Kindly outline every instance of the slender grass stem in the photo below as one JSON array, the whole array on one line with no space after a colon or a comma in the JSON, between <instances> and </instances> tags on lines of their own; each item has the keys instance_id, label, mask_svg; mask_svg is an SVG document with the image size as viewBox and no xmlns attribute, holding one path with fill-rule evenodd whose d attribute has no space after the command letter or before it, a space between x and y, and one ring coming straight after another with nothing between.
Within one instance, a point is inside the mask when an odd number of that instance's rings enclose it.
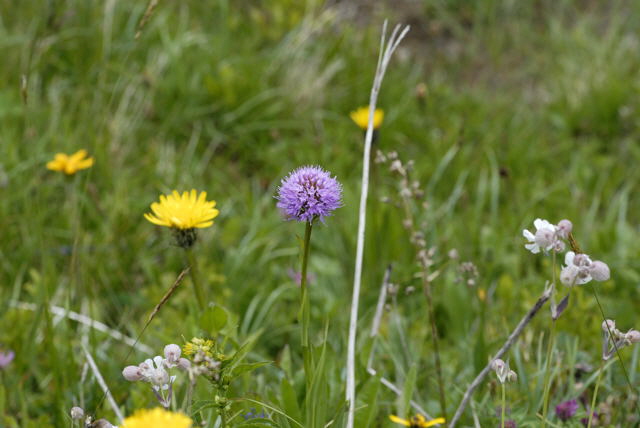
<instances>
[{"instance_id":1,"label":"slender grass stem","mask_svg":"<svg viewBox=\"0 0 640 428\"><path fill-rule=\"evenodd\" d=\"M505 428L505 417L506 397L506 388L505 383L502 383L501 386L502 393L501 412L501 428Z\"/></svg>"},{"instance_id":2,"label":"slender grass stem","mask_svg":"<svg viewBox=\"0 0 640 428\"><path fill-rule=\"evenodd\" d=\"M598 375L596 382L594 391L589 412L589 416L588 421L587 428L591 428L597 396L599 387L604 369L604 361L605 360L601 359Z\"/></svg>"},{"instance_id":3,"label":"slender grass stem","mask_svg":"<svg viewBox=\"0 0 640 428\"><path fill-rule=\"evenodd\" d=\"M194 287L195 296L200 310L204 310L206 306L205 303L205 299L201 285L199 274L195 257L191 249L186 247L185 251L188 263L191 269L190 273L192 282Z\"/></svg>"}]
</instances>

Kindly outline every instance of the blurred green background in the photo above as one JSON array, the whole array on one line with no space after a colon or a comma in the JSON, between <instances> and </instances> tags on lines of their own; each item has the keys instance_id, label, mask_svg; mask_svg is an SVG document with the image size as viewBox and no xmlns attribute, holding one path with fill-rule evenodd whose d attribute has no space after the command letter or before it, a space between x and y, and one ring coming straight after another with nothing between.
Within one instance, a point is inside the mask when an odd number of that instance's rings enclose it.
<instances>
[{"instance_id":1,"label":"blurred green background","mask_svg":"<svg viewBox=\"0 0 640 428\"><path fill-rule=\"evenodd\" d=\"M481 0L325 1L265 0L159 2L137 39L136 35L147 1L0 0L0 348L16 350L16 360L0 374L3 384L0 403L6 426L41 427L69 425L68 411L74 403L111 418L107 405L94 410L102 395L91 374L82 375L85 361L79 343L86 339L116 398L128 411L150 405L151 393L122 379L120 370L147 357L136 352L125 360L129 348L72 321L52 317L45 309L48 303L81 312L135 338L148 314L186 263L168 231L153 226L141 217L162 192L205 189L221 211L213 228L201 231L196 253L213 302L227 309L237 338L265 329L250 358L276 362L247 377L234 393L277 403L281 377L299 378L296 319L299 293L288 272L297 268L302 225L282 221L273 197L280 179L298 165L318 164L335 174L344 186L344 207L314 231L310 270L316 278L310 289L315 337L329 319L327 384L331 403L338 406L343 394L348 312L351 291L362 156L362 131L350 121L349 112L368 102L383 19L412 25L390 66L378 102L386 114L375 148L415 162L414 179L420 181L429 208L415 207L442 274L433 284L452 412L464 388L542 291L552 260L526 252L521 234L537 218L573 220L575 237L587 253L610 264L613 279L597 286L606 312L622 328L640 327L636 320L640 284L640 148L639 139L640 2ZM376 165L373 170L361 306L361 344L363 348L386 264L394 264L392 281L402 286L385 317L376 367L382 375L401 385L413 363L420 369L413 398L434 415L438 410L425 307L412 249L397 206L397 182L385 166ZM580 288L559 323L559 353L563 366L554 385L552 404L575 395L571 364L581 362L598 365L601 317L590 290ZM510 354L521 379L512 396L513 419L534 426L541 385L539 352L549 326L546 308ZM180 343L200 333L199 316L185 285L161 311L141 340L160 352L164 343ZM44 168L56 152L74 152L85 147L96 160L94 167L69 179ZM388 426L386 415L397 412L395 395L380 388L373 419L358 426ZM617 364L608 372L602 396L625 400L630 394ZM479 391L475 408L486 427L496 423L493 388ZM475 287L459 283L458 261L447 260L452 248L479 268ZM638 348L623 352L637 395ZM11 301L36 303L35 312L14 308ZM633 412L620 408L612 410L615 423ZM366 382L365 359L358 370L359 381ZM291 351L294 369L286 366Z\"/></svg>"}]
</instances>

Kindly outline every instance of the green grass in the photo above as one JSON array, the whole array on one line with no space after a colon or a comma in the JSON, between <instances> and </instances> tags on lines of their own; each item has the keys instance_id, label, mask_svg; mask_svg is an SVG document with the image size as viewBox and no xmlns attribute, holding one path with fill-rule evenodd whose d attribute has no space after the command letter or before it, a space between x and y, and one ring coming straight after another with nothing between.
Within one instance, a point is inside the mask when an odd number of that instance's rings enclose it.
<instances>
[{"instance_id":1,"label":"green grass","mask_svg":"<svg viewBox=\"0 0 640 428\"><path fill-rule=\"evenodd\" d=\"M16 350L16 360L0 374L0 426L41 427L70 425L69 409L74 405L116 422L92 374L82 372L85 361L80 343L86 340L116 400L126 413L155 404L146 385L125 382L120 370L147 357L98 332L49 314L47 303L81 312L135 338L148 315L186 263L169 232L153 226L141 217L160 194L175 189L205 189L222 210L213 228L201 231L195 252L210 298L228 313L229 348L262 330L246 360L274 362L234 381L229 395L269 403L311 426L323 426L337 413L340 427L361 167L362 136L347 114L368 101L382 20L407 22L414 26L390 66L378 103L387 112L376 147L415 161L414 178L422 184L429 209L415 208L443 273L433 284L451 415L469 383L540 293L551 269L550 259L527 253L520 234L537 217L573 220L575 236L587 253L610 264L613 279L597 286L606 313L622 328L640 327L635 317L640 290L640 169L639 76L640 6L632 2L541 1L533 3L490 0L474 2L454 1L386 2L376 7L343 1L329 7L318 1L160 2L138 40L133 39L146 2L3 1L0 7L0 348ZM417 366L412 398L436 417L439 411L425 303L401 210L379 198L396 198L397 182L384 166L375 165L369 206L358 351L358 427L392 426L387 417L407 404L366 374L369 327L386 265L393 263L392 281L402 288L383 319L375 366L380 374L401 386ZM314 231L309 270L317 277L310 287L312 334L324 362L315 396L320 404L314 424L305 403L297 322L299 291L286 272L299 268L299 243L304 226L281 220L273 197L280 178L302 164L321 164L343 182L345 206ZM552 388L551 406L593 387L572 379L575 363L599 364L601 316L588 288L580 288L558 324L559 363ZM511 415L522 426L537 426L549 321L546 307L508 355L521 381L508 387ZM140 338L160 353L165 344L214 333L202 320L187 280ZM631 393L617 362L604 375L599 400L620 400L611 410L612 423L624 425L635 413L626 401ZM56 152L72 152L84 147L97 159L94 167L68 179L43 167ZM492 379L474 395L474 406L483 427L498 424L499 389ZM447 261L447 251L454 249L480 269L476 289L457 282L456 263ZM637 396L638 347L621 351ZM195 394L198 400L212 399L209 387L201 381ZM36 312L12 308L11 300L38 304ZM255 403L235 402L231 411L246 413ZM428 87L424 100L415 95L419 82ZM487 291L486 303L477 299L477 287ZM287 426L286 417L273 416L281 426ZM473 423L468 408L464 423Z\"/></svg>"}]
</instances>

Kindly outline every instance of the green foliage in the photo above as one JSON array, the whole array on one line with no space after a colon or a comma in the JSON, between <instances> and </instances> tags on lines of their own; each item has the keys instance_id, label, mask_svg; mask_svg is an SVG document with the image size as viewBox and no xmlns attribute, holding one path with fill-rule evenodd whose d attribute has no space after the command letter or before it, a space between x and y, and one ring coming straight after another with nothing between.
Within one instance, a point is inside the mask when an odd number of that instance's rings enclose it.
<instances>
[{"instance_id":1,"label":"green foliage","mask_svg":"<svg viewBox=\"0 0 640 428\"><path fill-rule=\"evenodd\" d=\"M213 302L204 313L197 309L188 283L179 286L139 340L159 353L166 343L182 344L193 337L212 337L229 358L224 361L232 426L338 427L344 419L344 370L359 194L362 135L347 114L368 101L382 20L410 22L413 29L390 66L379 100L386 114L375 148L411 160L427 204L414 207L441 275L432 282L450 414L471 381L542 291L552 269L550 258L532 255L522 248L521 232L537 217L573 220L575 237L587 252L611 265L612 279L598 286L605 313L627 329L635 326L640 276L640 192L639 52L640 6L634 2L553 1L519 2L502 0L464 1L384 2L372 9L365 2L271 1L159 2L138 39L134 38L147 2L21 1L0 0L0 319L0 350L13 349L17 358L0 372L0 425L11 427L69 426L69 408L80 404L87 412L117 422L92 374L86 373L80 343L87 343L116 401L126 413L156 404L148 386L123 380L122 367L151 357L100 331L52 313L50 304L81 313L129 337L137 337L149 314L186 266L182 251L174 246L171 232L153 226L141 217L160 193L173 190L205 189L221 211L213 228L200 230L194 249L201 280ZM385 165L375 164L372 169L357 354L357 427L391 426L387 414L415 413L407 403L412 398L435 417L439 411L428 320L413 250L396 204L398 183ZM300 291L288 271L298 271L301 225L283 221L272 198L281 177L302 164L320 164L338 177L344 187L344 207L314 229L309 270L314 279L309 286L313 374L307 396L297 319ZM601 316L591 293L579 287L559 322L551 405L593 391L594 372L578 374L576 364L598 366ZM549 318L545 307L507 356L521 380L507 391L517 426L538 426ZM618 362L603 375L602 408L620 425L635 415L632 397ZM44 169L54 154L86 148L97 161L92 168L69 178ZM473 405L482 426L495 426L500 389L490 378L475 394ZM398 291L388 299L377 339L367 338L386 265L390 264ZM211 384L198 381L191 408L212 425L218 416ZM621 351L637 395L638 348ZM480 270L473 286L460 279L460 265L471 260ZM270 420L242 418L253 407L266 411ZM377 377L365 370L374 339L377 347L373 364ZM403 391L400 398L379 382L382 376ZM175 386L181 400L188 381L183 374ZM470 406L463 423L472 424ZM446 257L455 247L461 258Z\"/></svg>"}]
</instances>

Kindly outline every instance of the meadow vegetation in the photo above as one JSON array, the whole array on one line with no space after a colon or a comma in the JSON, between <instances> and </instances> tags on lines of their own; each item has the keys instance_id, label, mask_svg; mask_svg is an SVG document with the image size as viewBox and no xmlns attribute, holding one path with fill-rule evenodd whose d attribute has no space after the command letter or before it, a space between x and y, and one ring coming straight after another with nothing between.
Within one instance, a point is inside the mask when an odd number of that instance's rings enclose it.
<instances>
[{"instance_id":1,"label":"meadow vegetation","mask_svg":"<svg viewBox=\"0 0 640 428\"><path fill-rule=\"evenodd\" d=\"M412 25L388 69L377 104L385 113L375 141L371 174L356 359L356 428L398 426L388 415L407 418L416 413L411 400L432 417L452 417L468 385L487 364L554 277L561 297L570 290L557 280L564 258L527 252L523 229L533 230L534 219L570 220L578 248L609 265L610 279L573 287L568 305L555 324L554 345L548 349L551 320L549 305L543 307L503 358L518 379L506 385L506 407L500 380L491 374L475 392L458 426L500 427L502 414L519 427L540 426L546 383L549 389L548 426L582 426L599 380L594 426L637 427L640 346L624 347L601 367L603 317L591 287L596 288L602 310L623 331L640 326L637 314L640 295L640 2L586 1L435 0L373 2L269 0L159 2L140 29L147 1L0 0L0 353L14 357L0 368L0 427L72 427L71 408L121 424L87 360L91 355L122 414L160 406L149 385L125 380L123 369L195 339L212 340L210 382L200 378L191 392L188 377L175 360L172 409L211 426L344 427L345 366L362 167L363 131L349 118L352 111L368 103L383 20ZM275 197L283 178L302 165L321 165L342 185L342 206L314 225L308 262L309 335L313 374L305 374L300 335L300 269L305 226L282 216ZM174 233L143 218L162 193L203 190L219 211L212 226L201 229L187 253L176 244ZM443 415L434 365L431 327L423 288L424 270L429 272L447 406ZM71 154L83 148L95 162L71 175L46 168L57 153ZM377 336L369 335L386 271L390 274ZM175 290L149 323L149 315L175 284ZM399 387L398 395L381 383L381 376ZM194 274L205 296L196 300ZM395 160L408 170L404 178Z\"/></svg>"}]
</instances>

